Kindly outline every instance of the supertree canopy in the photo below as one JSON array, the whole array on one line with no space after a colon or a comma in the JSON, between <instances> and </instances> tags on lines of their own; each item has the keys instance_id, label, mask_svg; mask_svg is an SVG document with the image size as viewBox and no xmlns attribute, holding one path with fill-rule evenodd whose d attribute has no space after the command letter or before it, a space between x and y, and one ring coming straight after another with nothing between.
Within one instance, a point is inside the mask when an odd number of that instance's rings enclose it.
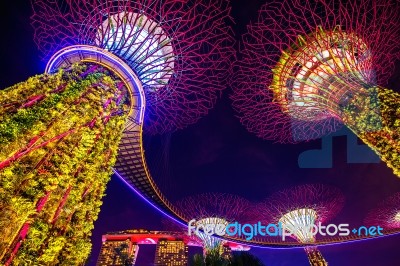
<instances>
[{"instance_id":1,"label":"supertree canopy","mask_svg":"<svg viewBox=\"0 0 400 266\"><path fill-rule=\"evenodd\" d=\"M233 105L240 114L241 121L248 129L262 138L291 143L318 138L326 134L337 130L341 124L345 124L378 154L394 171L396 175L400 175L399 145L397 141L399 130L399 113L398 94L377 85L385 83L400 54L399 37L400 17L399 1L364 0L338 1L334 0L292 1L285 0L268 3L260 10L258 22L248 26L248 32L243 38L242 60L238 67L238 74L234 84Z\"/></svg>"},{"instance_id":2,"label":"supertree canopy","mask_svg":"<svg viewBox=\"0 0 400 266\"><path fill-rule=\"evenodd\" d=\"M231 48L225 47L231 40L229 27L223 26L229 11L225 1L100 1L38 1L31 1L35 12L32 17L36 41L46 58L52 55L46 67L46 74L36 76L0 92L0 205L2 212L0 216L0 260L2 265L83 265L92 247L89 238L101 206L101 200L112 170L129 182L151 202L167 208L171 206L159 190L151 177L145 161L142 140L142 132L146 102L151 106L148 113L149 131L156 133L183 127L194 122L211 107L224 79L229 57L233 54Z\"/></svg>"},{"instance_id":3,"label":"supertree canopy","mask_svg":"<svg viewBox=\"0 0 400 266\"><path fill-rule=\"evenodd\" d=\"M312 226L325 223L337 215L343 206L344 202L344 197L340 191L336 188L319 184L309 184L298 186L277 192L266 199L253 210L260 221L267 223L281 223L283 227L288 229L292 237L302 244L310 244L305 248L310 264L316 266L327 265L327 263L317 248L318 247L311 245L316 242L316 235Z\"/></svg>"},{"instance_id":4,"label":"supertree canopy","mask_svg":"<svg viewBox=\"0 0 400 266\"><path fill-rule=\"evenodd\" d=\"M382 202L375 208L370 211L365 220L365 224L373 226L380 226L387 231L400 229L400 193L396 193Z\"/></svg>"},{"instance_id":5,"label":"supertree canopy","mask_svg":"<svg viewBox=\"0 0 400 266\"><path fill-rule=\"evenodd\" d=\"M99 47L111 52L126 62L139 78L146 94L145 130L153 134L182 128L197 121L201 116L205 115L215 102L218 92L224 88L230 67L230 60L234 53L231 33L225 22L230 9L225 0L213 1L204 0L200 1L174 0L163 1L143 0L138 1L118 0L97 1L93 0L64 0L62 6L55 0L34 0L33 4L34 12L32 19L35 30L34 39L46 59L62 48L70 45L83 44Z\"/></svg>"},{"instance_id":6,"label":"supertree canopy","mask_svg":"<svg viewBox=\"0 0 400 266\"><path fill-rule=\"evenodd\" d=\"M235 195L219 193L206 193L193 196L187 197L177 203L176 205L182 212L185 220L189 221L195 219L195 225L203 225L204 227L218 225L222 225L227 226L230 222L240 221L245 218L248 209L252 204L247 200ZM203 232L199 231L197 235L201 240L205 253L217 250L222 253L224 244L230 245L226 241L218 237L211 236ZM205 228L201 228L202 230L207 229ZM244 249L248 249L245 246Z\"/></svg>"}]
</instances>

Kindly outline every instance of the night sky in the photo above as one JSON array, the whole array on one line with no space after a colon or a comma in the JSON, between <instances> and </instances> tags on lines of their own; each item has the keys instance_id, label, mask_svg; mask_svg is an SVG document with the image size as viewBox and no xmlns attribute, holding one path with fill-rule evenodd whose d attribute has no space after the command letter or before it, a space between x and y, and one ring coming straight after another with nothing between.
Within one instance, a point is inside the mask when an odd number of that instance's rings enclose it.
<instances>
[{"instance_id":1,"label":"night sky","mask_svg":"<svg viewBox=\"0 0 400 266\"><path fill-rule=\"evenodd\" d=\"M276 191L289 186L308 183L322 183L336 186L342 190L346 197L346 205L337 218L331 223L347 223L359 225L369 210L386 197L400 191L400 181L384 163L373 163L375 157L365 152L353 150L355 154L347 158L347 140L354 136L346 131L342 131L333 138L333 149L326 150L325 155L309 158L299 163L299 155L308 150L321 148L321 140L295 145L282 145L260 139L247 132L235 116L229 97L231 90L227 88L210 113L196 124L177 132L160 136L145 136L145 149L151 172L162 190L173 202L189 195L206 192L222 192L236 194L253 201L259 201ZM29 20L31 9L29 1L1 1L0 6L1 14L0 18L2 27L0 56L1 60L0 89L24 80L33 75L43 73L46 62L40 61L39 53L33 41L33 32ZM108 186L99 218L96 222L92 240L94 247L89 265L95 265L101 243L101 235L113 231L141 228L152 230L164 229L161 221L164 217L161 213L149 206L118 178L113 176ZM324 247L319 248L330 266L362 265L373 266L400 266L400 254L398 250L400 236L391 236L379 239ZM267 266L280 266L287 265L304 266L309 265L305 253L302 249L290 249L282 250L263 248L255 248L251 251L261 258ZM258 9L264 1L232 1L232 15L236 22L233 26L239 40L247 25L251 20L255 21ZM400 63L399 61L387 87L400 92ZM329 155L332 155L332 168L315 168L329 161ZM362 163L347 163L362 156L368 157ZM139 256L140 265L153 265L145 262L145 255ZM143 254L151 254L151 248L143 248ZM313 168L302 168L304 163L313 164ZM331 138L325 138L326 143Z\"/></svg>"}]
</instances>

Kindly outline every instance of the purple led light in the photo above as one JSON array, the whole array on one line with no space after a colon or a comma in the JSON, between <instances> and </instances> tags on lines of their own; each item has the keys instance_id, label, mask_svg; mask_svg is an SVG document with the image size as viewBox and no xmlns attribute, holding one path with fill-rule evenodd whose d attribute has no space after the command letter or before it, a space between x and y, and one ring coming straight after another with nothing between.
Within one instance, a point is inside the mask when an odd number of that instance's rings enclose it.
<instances>
[{"instance_id":1,"label":"purple led light","mask_svg":"<svg viewBox=\"0 0 400 266\"><path fill-rule=\"evenodd\" d=\"M178 220L158 207L153 203L150 201L138 191L130 184L114 169L113 170L117 177L118 177L132 190L142 199L148 204L154 208L165 216L181 225L185 227L188 225Z\"/></svg>"},{"instance_id":2,"label":"purple led light","mask_svg":"<svg viewBox=\"0 0 400 266\"><path fill-rule=\"evenodd\" d=\"M72 60L76 54L80 54L79 61L85 61L85 59L89 59L93 60L97 59L100 63L108 65L112 63L109 67L118 73L124 73L128 77L131 82L133 86L132 90L136 90L138 96L139 102L136 104L141 107L138 111L139 112L138 117L139 123L143 123L144 118L145 104L146 106L145 98L145 94L140 81L137 77L133 71L127 64L117 57L111 53L103 49L94 46L82 45L76 45L72 46L66 47L59 51L54 54L50 59L46 66L45 71L46 73L50 73L55 70L55 66L59 66L57 68L64 63L68 62L70 64L74 63L69 61L65 59ZM100 57L106 58L109 62L105 62L99 59ZM87 58L82 58L81 56L87 56ZM94 54L97 57L93 57Z\"/></svg>"},{"instance_id":3,"label":"purple led light","mask_svg":"<svg viewBox=\"0 0 400 266\"><path fill-rule=\"evenodd\" d=\"M93 47L80 45L76 45L78 46L67 47L61 50L54 55L49 61L46 67L46 74L52 71L55 65L59 60L63 60L70 55L75 53L79 51L87 52L96 53L100 54L108 59L117 65L119 69L129 76L134 82L134 89L139 92L139 96L141 101L140 105L143 107L139 109L139 120L142 124L143 121L145 108L145 101L144 92L140 82L130 68L125 63L121 63L119 59L114 56L110 56L108 52L97 47ZM114 169L114 173L132 190L141 198L148 204L154 208L165 216L177 223L187 228L187 224L175 218L171 215L167 213L150 201L138 191L130 184ZM231 240L227 241L239 244L244 244L249 247L267 249L302 249L306 246L291 246L293 247L279 246L273 247L267 246L263 246L251 243L243 242L238 242ZM400 232L369 238L351 240L343 242L339 242L319 244L316 246L328 246L345 244L363 241L392 236L400 234ZM224 239L223 237L217 236L213 236L220 239Z\"/></svg>"},{"instance_id":4,"label":"purple led light","mask_svg":"<svg viewBox=\"0 0 400 266\"><path fill-rule=\"evenodd\" d=\"M187 224L183 223L165 212L161 209L151 202L139 192L130 184L114 169L114 173L132 190L142 199L148 204L154 208L168 218L187 228ZM382 236L378 236L371 238L359 239L346 241L342 242L326 243L315 245L316 246L332 246L337 245L350 244L355 242L366 241L375 239L380 238L394 236L400 234L400 231L395 233L387 234ZM273 250L278 249L303 249L308 245L300 246L290 246L292 247L278 246L274 247L268 246L263 246L251 243L243 242L238 242L230 240L227 241L239 244L244 244L247 246L254 248L269 249ZM217 236L213 236L220 239L224 239L223 237ZM312 244L308 246L313 246Z\"/></svg>"}]
</instances>

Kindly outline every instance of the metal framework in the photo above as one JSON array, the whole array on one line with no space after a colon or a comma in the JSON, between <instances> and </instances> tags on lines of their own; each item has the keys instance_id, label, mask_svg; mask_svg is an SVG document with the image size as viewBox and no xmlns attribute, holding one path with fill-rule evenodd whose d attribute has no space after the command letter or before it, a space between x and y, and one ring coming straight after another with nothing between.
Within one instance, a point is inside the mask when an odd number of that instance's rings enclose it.
<instances>
[{"instance_id":1,"label":"metal framework","mask_svg":"<svg viewBox=\"0 0 400 266\"><path fill-rule=\"evenodd\" d=\"M362 0L340 1L336 0L308 1L285 1L273 1L263 6L259 13L258 21L248 26L248 31L243 38L242 60L238 63L238 72L234 84L233 105L240 114L240 119L247 129L260 137L284 143L291 143L318 138L328 133L336 131L343 122L342 109L353 96L379 84L384 84L392 70L396 59L400 56L398 42L400 21L398 1Z\"/></svg>"},{"instance_id":2,"label":"metal framework","mask_svg":"<svg viewBox=\"0 0 400 266\"><path fill-rule=\"evenodd\" d=\"M266 221L277 222L285 215L293 211L298 211L302 209L311 215L315 217L314 222L319 222L323 223L328 221L337 215L343 206L344 204L344 197L340 190L334 187L320 184L306 184L283 190L275 193L266 199L257 207L256 212ZM312 213L308 212L312 209Z\"/></svg>"},{"instance_id":3,"label":"metal framework","mask_svg":"<svg viewBox=\"0 0 400 266\"><path fill-rule=\"evenodd\" d=\"M344 204L344 195L336 188L319 184L308 184L287 189L276 193L268 198L256 208L256 213L253 215L265 223L280 223L291 231L291 237L301 243L316 244L316 238L313 232L313 226L319 223L324 223L336 216ZM327 263L318 250L316 246L305 247L305 249L311 265L327 265Z\"/></svg>"},{"instance_id":4,"label":"metal framework","mask_svg":"<svg viewBox=\"0 0 400 266\"><path fill-rule=\"evenodd\" d=\"M315 238L311 230L311 226L315 224L318 218L317 212L312 208L299 208L282 215L282 216L278 221L292 232L295 239L302 243L311 243L315 242Z\"/></svg>"},{"instance_id":5,"label":"metal framework","mask_svg":"<svg viewBox=\"0 0 400 266\"><path fill-rule=\"evenodd\" d=\"M231 69L231 62L235 55L231 30L225 23L230 21L229 14L230 9L226 0L179 1L143 0L136 1L120 0L99 1L95 0L65 0L61 1L51 0L32 0L34 13L31 19L35 30L34 39L46 59L60 49L73 45L87 45L96 46L117 55L129 65L142 83L146 96L145 131L153 134L180 129L194 123L212 108L220 91L224 88Z\"/></svg>"},{"instance_id":6,"label":"metal framework","mask_svg":"<svg viewBox=\"0 0 400 266\"><path fill-rule=\"evenodd\" d=\"M249 201L235 195L219 193L206 193L185 198L177 203L176 205L187 221L194 219L196 220L196 225L203 225L203 227L207 227L207 225L216 224L228 225L231 222L244 220L247 210L251 205ZM223 239L208 235L200 232L198 236L202 241L205 250L210 250L218 248L224 243Z\"/></svg>"},{"instance_id":7,"label":"metal framework","mask_svg":"<svg viewBox=\"0 0 400 266\"><path fill-rule=\"evenodd\" d=\"M390 230L400 230L400 193L396 193L388 198L382 202L375 208L370 211L365 220L365 224L373 226L381 226L385 231Z\"/></svg>"}]
</instances>

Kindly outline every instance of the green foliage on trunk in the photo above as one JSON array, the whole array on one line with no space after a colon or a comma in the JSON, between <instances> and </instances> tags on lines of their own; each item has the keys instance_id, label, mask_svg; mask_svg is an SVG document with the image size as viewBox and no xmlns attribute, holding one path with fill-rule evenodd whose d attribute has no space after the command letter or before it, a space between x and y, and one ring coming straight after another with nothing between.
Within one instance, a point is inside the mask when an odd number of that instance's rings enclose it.
<instances>
[{"instance_id":1,"label":"green foliage on trunk","mask_svg":"<svg viewBox=\"0 0 400 266\"><path fill-rule=\"evenodd\" d=\"M115 162L119 144L127 115L128 103L116 101L127 92L121 91L117 85L120 81L107 70L97 66L80 64L52 75L39 75L0 92L0 207L2 211L0 218L0 262L12 261L12 265L83 265L91 251L90 235L99 212L106 185L111 175L111 167ZM26 233L22 230L28 226ZM21 243L19 249L17 243Z\"/></svg>"}]
</instances>

